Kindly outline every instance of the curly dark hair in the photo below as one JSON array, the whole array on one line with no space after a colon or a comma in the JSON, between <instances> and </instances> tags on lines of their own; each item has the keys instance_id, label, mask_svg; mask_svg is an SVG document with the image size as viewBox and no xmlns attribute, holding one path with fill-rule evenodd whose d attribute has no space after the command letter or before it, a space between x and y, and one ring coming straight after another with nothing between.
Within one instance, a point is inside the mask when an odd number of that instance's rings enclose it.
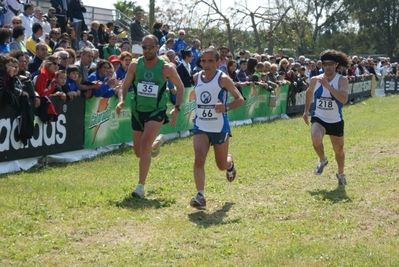
<instances>
[{"instance_id":1,"label":"curly dark hair","mask_svg":"<svg viewBox=\"0 0 399 267\"><path fill-rule=\"evenodd\" d=\"M346 68L350 68L351 64L349 57L344 53L343 52L331 49L327 49L329 50L325 50L320 54L320 58L322 61L327 60L331 60L336 62L339 63L338 66L339 67L341 66Z\"/></svg>"}]
</instances>

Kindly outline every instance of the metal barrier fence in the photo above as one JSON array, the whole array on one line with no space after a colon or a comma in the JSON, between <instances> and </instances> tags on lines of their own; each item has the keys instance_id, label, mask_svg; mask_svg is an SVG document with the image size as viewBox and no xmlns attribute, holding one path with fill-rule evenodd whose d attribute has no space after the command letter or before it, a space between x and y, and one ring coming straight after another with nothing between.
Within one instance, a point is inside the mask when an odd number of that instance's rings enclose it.
<instances>
[{"instance_id":1,"label":"metal barrier fence","mask_svg":"<svg viewBox=\"0 0 399 267\"><path fill-rule=\"evenodd\" d=\"M117 12L120 13L120 12L113 9L99 8L101 7L86 6L85 4L86 12L87 13L83 13L85 20L85 22L88 26L90 30L90 25L93 20L97 20L101 23L105 24L108 22L113 21L117 22ZM39 6L47 13L48 8L52 6L49 0L32 0L31 3L35 6Z\"/></svg>"}]
</instances>

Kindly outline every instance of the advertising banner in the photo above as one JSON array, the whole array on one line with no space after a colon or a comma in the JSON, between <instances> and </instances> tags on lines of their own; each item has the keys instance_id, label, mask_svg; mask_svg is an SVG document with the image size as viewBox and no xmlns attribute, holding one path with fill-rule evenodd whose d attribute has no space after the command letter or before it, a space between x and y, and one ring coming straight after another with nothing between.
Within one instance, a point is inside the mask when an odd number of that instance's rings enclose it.
<instances>
[{"instance_id":1,"label":"advertising banner","mask_svg":"<svg viewBox=\"0 0 399 267\"><path fill-rule=\"evenodd\" d=\"M0 107L0 162L26 158L50 155L70 151L79 150L83 148L83 142L84 130L83 125L84 103L84 98L77 98L69 102L63 102L57 97L51 97L54 108L58 116L57 120L52 122L43 123L39 117L35 115L35 127L33 136L25 146L19 139L17 133L18 121L16 112L7 106Z\"/></svg>"},{"instance_id":2,"label":"advertising banner","mask_svg":"<svg viewBox=\"0 0 399 267\"><path fill-rule=\"evenodd\" d=\"M86 99L86 104L84 120L84 148L95 148L105 146L112 144L118 144L124 142L128 142L132 140L131 116L130 105L131 93L127 93L126 99L124 107L119 115L116 114L115 109L118 102L118 97L105 98L99 97L94 97L90 99Z\"/></svg>"},{"instance_id":3,"label":"advertising banner","mask_svg":"<svg viewBox=\"0 0 399 267\"><path fill-rule=\"evenodd\" d=\"M178 117L177 123L175 127L171 127L169 123L164 125L161 129L160 133L165 134L177 132L185 131L189 130L193 128L193 120L195 112L195 95L193 87L184 88L184 92L183 99ZM170 118L169 112L175 107L171 102L168 104L167 113Z\"/></svg>"}]
</instances>

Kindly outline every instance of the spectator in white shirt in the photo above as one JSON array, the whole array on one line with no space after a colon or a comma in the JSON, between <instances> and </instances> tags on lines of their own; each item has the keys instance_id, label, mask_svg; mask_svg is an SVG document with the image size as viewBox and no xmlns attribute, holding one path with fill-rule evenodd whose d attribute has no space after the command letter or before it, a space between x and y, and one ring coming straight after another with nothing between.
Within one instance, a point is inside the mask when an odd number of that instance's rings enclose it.
<instances>
[{"instance_id":1,"label":"spectator in white shirt","mask_svg":"<svg viewBox=\"0 0 399 267\"><path fill-rule=\"evenodd\" d=\"M37 23L41 24L43 31L43 33L41 37L44 41L45 39L46 34L49 34L51 30L51 25L43 15L41 7L35 7L34 10L32 19L33 23L32 24L37 22Z\"/></svg>"},{"instance_id":2,"label":"spectator in white shirt","mask_svg":"<svg viewBox=\"0 0 399 267\"><path fill-rule=\"evenodd\" d=\"M32 34L32 29L33 21L31 17L32 14L34 10L33 5L32 3L26 3L24 6L24 12L23 12L18 16L20 17L22 21L22 25L25 29L25 42Z\"/></svg>"},{"instance_id":3,"label":"spectator in white shirt","mask_svg":"<svg viewBox=\"0 0 399 267\"><path fill-rule=\"evenodd\" d=\"M169 38L169 40L168 38L164 44L163 44L159 50L159 55L164 54L170 49L172 49L172 48L174 44L174 40L173 38Z\"/></svg>"}]
</instances>

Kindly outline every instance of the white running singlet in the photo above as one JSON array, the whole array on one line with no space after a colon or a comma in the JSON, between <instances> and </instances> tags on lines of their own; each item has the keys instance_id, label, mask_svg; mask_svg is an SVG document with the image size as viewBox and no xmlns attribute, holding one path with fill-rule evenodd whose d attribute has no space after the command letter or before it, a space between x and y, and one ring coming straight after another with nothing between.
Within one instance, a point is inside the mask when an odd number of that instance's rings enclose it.
<instances>
[{"instance_id":1,"label":"white running singlet","mask_svg":"<svg viewBox=\"0 0 399 267\"><path fill-rule=\"evenodd\" d=\"M220 78L223 72L217 70L213 78L209 82L204 82L201 77L202 77L203 71L199 72L197 77L197 82L194 88L196 99L196 109L194 121L194 130L198 130L206 132L219 133L230 133L230 128L226 112L218 114L215 110L215 106L218 100L224 105L227 103L228 91L220 86Z\"/></svg>"},{"instance_id":2,"label":"white running singlet","mask_svg":"<svg viewBox=\"0 0 399 267\"><path fill-rule=\"evenodd\" d=\"M315 107L311 117L316 117L327 123L334 123L339 122L343 120L342 113L342 108L343 104L335 99L327 89L322 86L319 82L316 82L314 94L314 103ZM338 87L338 82L341 76L340 74L336 74L330 84L335 90L339 90Z\"/></svg>"}]
</instances>

